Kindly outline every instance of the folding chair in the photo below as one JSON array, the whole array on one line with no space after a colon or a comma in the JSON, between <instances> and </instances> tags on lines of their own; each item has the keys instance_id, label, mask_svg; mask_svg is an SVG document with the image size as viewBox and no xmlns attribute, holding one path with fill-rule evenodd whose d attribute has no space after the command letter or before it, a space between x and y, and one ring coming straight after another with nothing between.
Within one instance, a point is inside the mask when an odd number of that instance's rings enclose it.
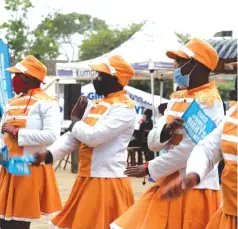
<instances>
[{"instance_id":1,"label":"folding chair","mask_svg":"<svg viewBox=\"0 0 238 229\"><path fill-rule=\"evenodd\" d=\"M64 160L65 162L63 169L65 170L68 163L72 164L71 163L69 160L70 154L68 154L68 155L61 159L55 169L55 173L56 172L63 162Z\"/></svg>"}]
</instances>

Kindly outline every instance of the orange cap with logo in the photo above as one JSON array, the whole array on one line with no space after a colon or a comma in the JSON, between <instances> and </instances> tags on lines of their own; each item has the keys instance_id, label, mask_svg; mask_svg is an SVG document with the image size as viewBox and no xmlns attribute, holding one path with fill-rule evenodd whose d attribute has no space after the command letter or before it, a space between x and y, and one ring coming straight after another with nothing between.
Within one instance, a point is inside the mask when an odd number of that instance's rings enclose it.
<instances>
[{"instance_id":1,"label":"orange cap with logo","mask_svg":"<svg viewBox=\"0 0 238 229\"><path fill-rule=\"evenodd\" d=\"M131 78L133 77L135 72L131 65L125 61L122 57L118 55L113 55L115 56L112 56L107 60L99 64L91 65L90 66L92 69L98 72L102 72L117 77L119 82L122 86L126 86Z\"/></svg>"},{"instance_id":2,"label":"orange cap with logo","mask_svg":"<svg viewBox=\"0 0 238 229\"><path fill-rule=\"evenodd\" d=\"M219 57L216 51L210 44L203 40L196 38L195 38L191 40L186 44L179 49L181 50L173 51L169 51L165 54L170 58L175 59L179 57L186 59L193 58L207 67L211 70L215 69L218 63Z\"/></svg>"},{"instance_id":3,"label":"orange cap with logo","mask_svg":"<svg viewBox=\"0 0 238 229\"><path fill-rule=\"evenodd\" d=\"M43 81L46 75L47 71L47 69L45 65L41 63L38 59L31 55L29 56L28 56L20 62L15 65L15 66L8 68L5 70L14 73L21 73L26 74L33 77L39 79L37 80Z\"/></svg>"}]
</instances>

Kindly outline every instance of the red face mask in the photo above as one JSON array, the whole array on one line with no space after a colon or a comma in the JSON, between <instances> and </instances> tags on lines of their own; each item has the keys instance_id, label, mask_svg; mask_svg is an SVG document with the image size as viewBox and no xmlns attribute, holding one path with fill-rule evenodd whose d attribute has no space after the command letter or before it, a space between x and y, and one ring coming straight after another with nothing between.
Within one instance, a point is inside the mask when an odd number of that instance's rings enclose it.
<instances>
[{"instance_id":1,"label":"red face mask","mask_svg":"<svg viewBox=\"0 0 238 229\"><path fill-rule=\"evenodd\" d=\"M25 86L24 88L23 78L22 78L18 76L14 76L12 80L12 85L13 89L16 94L19 94L24 92Z\"/></svg>"}]
</instances>

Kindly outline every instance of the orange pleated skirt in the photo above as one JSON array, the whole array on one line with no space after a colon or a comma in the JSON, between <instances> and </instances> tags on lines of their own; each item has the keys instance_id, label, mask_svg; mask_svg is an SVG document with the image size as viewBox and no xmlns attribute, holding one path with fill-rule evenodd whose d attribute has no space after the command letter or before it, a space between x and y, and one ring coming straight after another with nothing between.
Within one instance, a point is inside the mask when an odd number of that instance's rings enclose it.
<instances>
[{"instance_id":1,"label":"orange pleated skirt","mask_svg":"<svg viewBox=\"0 0 238 229\"><path fill-rule=\"evenodd\" d=\"M207 229L237 229L237 216L234 216L223 213L221 208L219 208L215 214L213 216L211 220L208 224L206 228Z\"/></svg>"},{"instance_id":2,"label":"orange pleated skirt","mask_svg":"<svg viewBox=\"0 0 238 229\"><path fill-rule=\"evenodd\" d=\"M207 225L211 218L218 208L220 204L220 191L194 189L188 193L178 198L171 200L159 200L159 186L155 185L148 190L138 201L116 220L111 224L111 229L205 229Z\"/></svg>"},{"instance_id":3,"label":"orange pleated skirt","mask_svg":"<svg viewBox=\"0 0 238 229\"><path fill-rule=\"evenodd\" d=\"M71 193L68 200L60 213L52 219L51 223L54 225L54 228L75 229L109 229L109 225L132 205L134 201L133 193L129 178L89 178L77 176L76 180Z\"/></svg>"},{"instance_id":4,"label":"orange pleated skirt","mask_svg":"<svg viewBox=\"0 0 238 229\"><path fill-rule=\"evenodd\" d=\"M25 221L30 222L41 218L41 214L50 216L54 215L62 209L60 197L53 168L51 165L41 165L37 167L35 166L30 166L31 176L14 176L8 173L5 168L1 168L0 173L0 219L10 220Z\"/></svg>"}]
</instances>

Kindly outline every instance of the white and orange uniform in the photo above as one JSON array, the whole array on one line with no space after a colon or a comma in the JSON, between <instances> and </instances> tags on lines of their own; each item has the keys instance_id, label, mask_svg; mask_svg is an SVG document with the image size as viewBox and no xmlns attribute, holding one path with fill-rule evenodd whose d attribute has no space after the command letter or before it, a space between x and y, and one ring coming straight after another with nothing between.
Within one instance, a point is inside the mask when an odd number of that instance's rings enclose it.
<instances>
[{"instance_id":1,"label":"white and orange uniform","mask_svg":"<svg viewBox=\"0 0 238 229\"><path fill-rule=\"evenodd\" d=\"M101 100L89 104L85 112L83 119L75 124L71 132L68 132L60 137L53 145L48 148L53 155L54 161L77 149L81 141L79 153L79 171L73 188L68 200L63 209L56 217L52 219L52 223L56 228L83 229L108 229L110 223L118 217L134 203L134 199L130 181L124 174L126 167L127 155L126 153L128 145L134 130L135 118L134 102L128 98L124 91L120 91L109 95Z\"/></svg>"},{"instance_id":2,"label":"white and orange uniform","mask_svg":"<svg viewBox=\"0 0 238 229\"><path fill-rule=\"evenodd\" d=\"M200 184L191 192L173 200L159 200L160 189L179 176L184 176L186 168L187 160L195 145L183 129L177 130L172 137L172 138L165 142L161 143L161 133L166 123L170 123L175 117L181 117L194 99L198 102L202 110L218 125L221 121L224 115L223 105L218 92L213 82L191 90L176 91L172 94L166 111L164 116L160 118L148 136L148 145L151 150L158 151L165 149L165 153L149 162L149 172L151 176L158 183L152 187L125 213L114 222L110 227L114 229L180 229L204 229L208 222L219 206L220 202L219 183L217 165L214 170L210 172L204 181Z\"/></svg>"},{"instance_id":3,"label":"white and orange uniform","mask_svg":"<svg viewBox=\"0 0 238 229\"><path fill-rule=\"evenodd\" d=\"M3 139L3 144L7 146L11 157L16 156L29 155L38 152L38 153L45 152L46 148L53 143L60 134L60 113L59 106L56 100L48 96L40 89L36 89L29 91L27 95L17 97L9 101L6 111L0 124L9 123L19 128L20 128L17 139L6 133L4 135L0 134ZM31 176L14 176L8 173L6 169L2 167L0 174L0 218L6 220L28 221L29 222L40 218L42 214L51 215L61 210L61 202L59 194L53 169L51 165L43 165L43 164L38 167L28 165L30 166Z\"/></svg>"},{"instance_id":4,"label":"white and orange uniform","mask_svg":"<svg viewBox=\"0 0 238 229\"><path fill-rule=\"evenodd\" d=\"M195 147L189 158L186 173L194 173L198 174L202 182L206 177L210 170L211 171L216 163L224 159L225 165L222 175L221 185L222 187L222 203L220 207L214 215L211 220L207 226L207 229L237 229L237 158L238 136L237 130L238 123L237 110L238 106L237 101L229 110L223 121L217 128Z\"/></svg>"}]
</instances>

